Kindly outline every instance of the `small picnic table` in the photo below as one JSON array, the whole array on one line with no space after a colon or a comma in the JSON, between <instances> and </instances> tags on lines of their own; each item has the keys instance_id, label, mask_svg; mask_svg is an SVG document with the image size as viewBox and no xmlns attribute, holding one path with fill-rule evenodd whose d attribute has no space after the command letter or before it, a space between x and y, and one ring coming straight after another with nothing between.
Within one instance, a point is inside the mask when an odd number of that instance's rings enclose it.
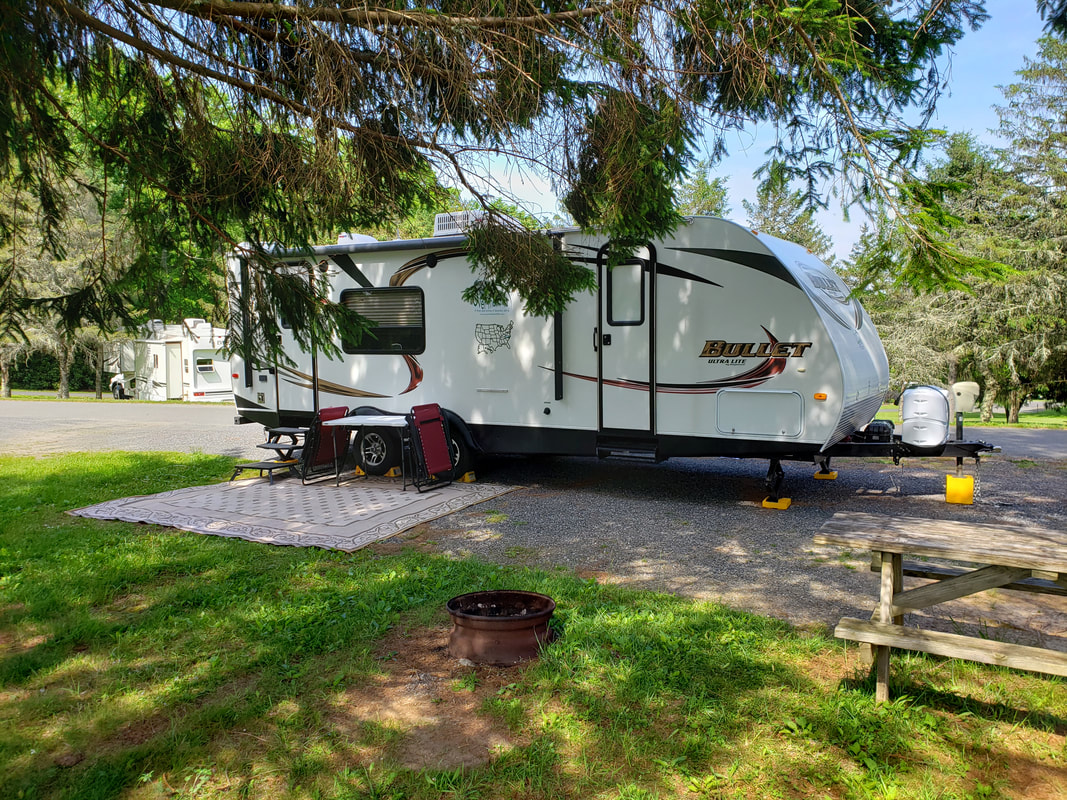
<instances>
[{"instance_id":1,"label":"small picnic table","mask_svg":"<svg viewBox=\"0 0 1067 800\"><path fill-rule=\"evenodd\" d=\"M894 647L1067 677L1067 653L958 634L903 627L903 614L996 588L1067 596L1067 534L1042 528L839 512L820 527L813 540L817 543L872 551L872 568L880 572L880 597L871 621L843 617L835 629L836 637L872 645L877 666L877 702L888 701L889 651ZM932 583L905 590L902 583L905 575L932 579ZM951 566L903 561L905 555L957 562Z\"/></svg>"}]
</instances>

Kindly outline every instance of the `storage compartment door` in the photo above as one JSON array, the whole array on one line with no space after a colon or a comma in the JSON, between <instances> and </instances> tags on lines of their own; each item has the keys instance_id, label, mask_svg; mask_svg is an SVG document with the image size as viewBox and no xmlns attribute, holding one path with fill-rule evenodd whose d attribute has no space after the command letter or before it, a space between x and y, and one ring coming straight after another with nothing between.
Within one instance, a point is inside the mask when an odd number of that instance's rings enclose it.
<instances>
[{"instance_id":1,"label":"storage compartment door","mask_svg":"<svg viewBox=\"0 0 1067 800\"><path fill-rule=\"evenodd\" d=\"M765 440L788 439L799 437L803 431L803 400L797 392L759 390L729 389L720 391L717 395L717 430L724 435Z\"/></svg>"}]
</instances>

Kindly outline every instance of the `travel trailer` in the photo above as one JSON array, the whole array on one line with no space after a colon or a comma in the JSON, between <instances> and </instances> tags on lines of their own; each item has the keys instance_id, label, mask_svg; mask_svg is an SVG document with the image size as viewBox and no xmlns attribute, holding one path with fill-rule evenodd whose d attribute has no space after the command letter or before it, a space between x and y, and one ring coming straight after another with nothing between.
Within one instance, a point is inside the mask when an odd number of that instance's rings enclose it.
<instances>
[{"instance_id":1,"label":"travel trailer","mask_svg":"<svg viewBox=\"0 0 1067 800\"><path fill-rule=\"evenodd\" d=\"M182 400L192 402L229 402L234 399L229 361L223 349L226 335L226 329L214 327L204 319L189 318L178 324L165 324L159 320L153 320L145 326L143 337L118 343L108 369L116 373L110 380L111 392L116 399L133 398L152 401Z\"/></svg>"},{"instance_id":2,"label":"travel trailer","mask_svg":"<svg viewBox=\"0 0 1067 800\"><path fill-rule=\"evenodd\" d=\"M441 214L436 225L442 234L420 240L360 241L350 238L306 252L277 251L278 262L294 269L319 268L329 279L328 302L344 304L375 323L361 342L338 342L344 358L329 360L301 350L283 325L282 346L295 365L266 363L254 352L233 353L231 362L238 419L270 426L306 424L319 407L346 405L370 413L404 413L417 404L438 403L449 417L460 470L478 453L620 456L658 461L674 456L752 457L771 460L767 483L774 495L781 480L781 459L819 463L826 473L831 455L907 456L910 447L886 422L866 431L888 392L889 370L884 348L868 315L832 270L802 247L721 219L691 218L673 234L637 250L625 263L607 268L605 240L570 228L546 232L570 258L596 271L597 292L578 297L550 320L527 315L517 295L493 307L466 304L460 294L472 281L461 217ZM399 441L393 430L362 430L359 448L369 471L383 471L400 460ZM245 260L233 254L227 268L237 290L248 278ZM922 441L924 455L940 449Z\"/></svg>"}]
</instances>

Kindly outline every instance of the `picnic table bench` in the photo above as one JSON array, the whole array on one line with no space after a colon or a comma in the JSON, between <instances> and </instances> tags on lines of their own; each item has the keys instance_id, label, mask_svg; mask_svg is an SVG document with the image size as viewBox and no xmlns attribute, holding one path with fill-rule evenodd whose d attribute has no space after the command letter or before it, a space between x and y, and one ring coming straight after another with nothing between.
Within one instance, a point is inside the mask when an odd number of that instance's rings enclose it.
<instances>
[{"instance_id":1,"label":"picnic table bench","mask_svg":"<svg viewBox=\"0 0 1067 800\"><path fill-rule=\"evenodd\" d=\"M872 567L881 573L879 601L871 620L843 617L835 629L836 637L872 645L877 668L876 701L888 701L889 656L892 647L1063 676L1067 676L1067 653L958 634L903 627L903 614L996 588L1067 596L1067 534L1042 528L839 512L820 527L814 538L816 544L833 545L872 551ZM950 566L904 561L904 555L964 562ZM902 583L905 575L929 579L933 582L905 590Z\"/></svg>"}]
</instances>

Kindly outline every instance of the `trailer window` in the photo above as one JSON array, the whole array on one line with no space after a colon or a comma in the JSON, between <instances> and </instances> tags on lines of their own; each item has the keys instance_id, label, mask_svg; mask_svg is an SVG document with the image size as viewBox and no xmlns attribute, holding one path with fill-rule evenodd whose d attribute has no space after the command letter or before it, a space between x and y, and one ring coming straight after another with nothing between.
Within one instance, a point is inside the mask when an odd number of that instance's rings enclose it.
<instances>
[{"instance_id":1,"label":"trailer window","mask_svg":"<svg viewBox=\"0 0 1067 800\"><path fill-rule=\"evenodd\" d=\"M644 324L645 308L645 262L641 260L633 260L616 266L608 270L607 287L609 297L608 308L608 323L615 326L630 325L640 325Z\"/></svg>"},{"instance_id":2,"label":"trailer window","mask_svg":"<svg viewBox=\"0 0 1067 800\"><path fill-rule=\"evenodd\" d=\"M348 308L355 311L373 323L359 344L349 341L342 341L343 352L350 354L421 354L425 348L425 330L424 297L422 289L417 287L390 287L348 290L341 293L341 302Z\"/></svg>"}]
</instances>

